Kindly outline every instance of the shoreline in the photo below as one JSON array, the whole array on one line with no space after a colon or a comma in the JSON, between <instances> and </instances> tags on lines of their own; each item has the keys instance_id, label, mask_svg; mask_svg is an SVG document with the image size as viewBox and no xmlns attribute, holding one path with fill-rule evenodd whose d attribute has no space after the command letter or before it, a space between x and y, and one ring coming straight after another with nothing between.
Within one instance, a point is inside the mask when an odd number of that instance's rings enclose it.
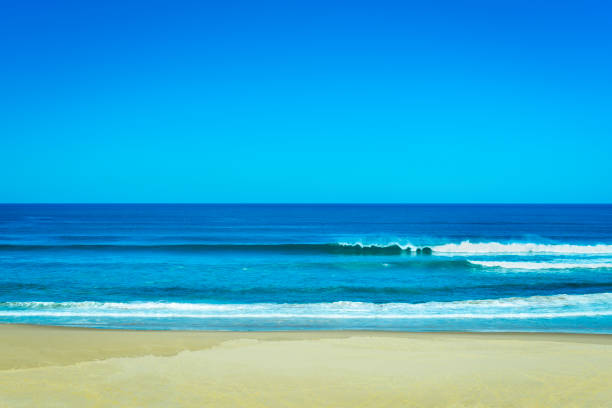
<instances>
[{"instance_id":1,"label":"shoreline","mask_svg":"<svg viewBox=\"0 0 612 408\"><path fill-rule=\"evenodd\" d=\"M93 331L126 332L131 333L144 333L148 332L157 333L241 333L245 334L254 333L342 333L360 333L365 334L369 333L380 334L431 334L486 335L559 335L577 336L581 335L588 336L612 336L612 333L589 332L543 331L455 331L452 330L425 331L370 329L298 329L290 330L286 329L272 330L230 330L202 329L184 330L186 329L129 329L106 327L70 326L45 324L0 322L0 330L4 327L12 327L35 328Z\"/></svg>"},{"instance_id":2,"label":"shoreline","mask_svg":"<svg viewBox=\"0 0 612 408\"><path fill-rule=\"evenodd\" d=\"M612 401L612 334L521 332L402 332L380 331L270 331L264 332L133 330L11 324L0 324L0 406L185 406L244 407L273 406L351 406L605 406Z\"/></svg>"}]
</instances>

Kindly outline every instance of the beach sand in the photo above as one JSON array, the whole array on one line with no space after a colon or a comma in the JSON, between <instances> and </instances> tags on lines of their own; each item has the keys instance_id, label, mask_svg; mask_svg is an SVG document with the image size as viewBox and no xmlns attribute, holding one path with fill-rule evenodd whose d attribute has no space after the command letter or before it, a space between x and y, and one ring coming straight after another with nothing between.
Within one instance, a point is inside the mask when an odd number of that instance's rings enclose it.
<instances>
[{"instance_id":1,"label":"beach sand","mask_svg":"<svg viewBox=\"0 0 612 408\"><path fill-rule=\"evenodd\" d=\"M126 331L7 325L0 325L0 407L362 407L612 407L612 335L539 334L400 333L386 332L188 332Z\"/></svg>"}]
</instances>

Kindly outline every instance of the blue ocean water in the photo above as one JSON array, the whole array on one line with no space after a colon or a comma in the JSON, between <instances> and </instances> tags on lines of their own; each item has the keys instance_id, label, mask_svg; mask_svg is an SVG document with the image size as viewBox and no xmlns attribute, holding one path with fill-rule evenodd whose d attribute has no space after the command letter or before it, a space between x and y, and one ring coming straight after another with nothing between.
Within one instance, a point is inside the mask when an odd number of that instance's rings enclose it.
<instances>
[{"instance_id":1,"label":"blue ocean water","mask_svg":"<svg viewBox=\"0 0 612 408\"><path fill-rule=\"evenodd\" d=\"M136 329L205 329L238 330L337 329L602 332L612 333L612 205L101 205L0 205L0 322ZM431 247L432 255L417 254L416 248Z\"/></svg>"}]
</instances>

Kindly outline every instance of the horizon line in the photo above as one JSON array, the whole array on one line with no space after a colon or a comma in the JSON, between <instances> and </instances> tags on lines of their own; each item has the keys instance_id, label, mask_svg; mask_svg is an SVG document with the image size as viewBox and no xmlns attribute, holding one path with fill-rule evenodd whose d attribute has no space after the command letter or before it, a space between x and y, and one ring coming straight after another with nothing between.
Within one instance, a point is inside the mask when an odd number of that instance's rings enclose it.
<instances>
[{"instance_id":1,"label":"horizon line","mask_svg":"<svg viewBox=\"0 0 612 408\"><path fill-rule=\"evenodd\" d=\"M612 205L612 202L0 202L0 205Z\"/></svg>"}]
</instances>

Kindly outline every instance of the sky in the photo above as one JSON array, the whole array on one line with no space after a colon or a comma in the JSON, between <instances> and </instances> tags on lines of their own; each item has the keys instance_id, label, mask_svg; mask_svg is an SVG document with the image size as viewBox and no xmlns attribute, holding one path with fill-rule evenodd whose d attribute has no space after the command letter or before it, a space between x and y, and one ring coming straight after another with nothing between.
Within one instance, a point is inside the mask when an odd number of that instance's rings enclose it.
<instances>
[{"instance_id":1,"label":"sky","mask_svg":"<svg viewBox=\"0 0 612 408\"><path fill-rule=\"evenodd\" d=\"M94 1L0 0L0 202L308 202L505 203L612 202L612 3L605 1L349 1Z\"/></svg>"}]
</instances>

